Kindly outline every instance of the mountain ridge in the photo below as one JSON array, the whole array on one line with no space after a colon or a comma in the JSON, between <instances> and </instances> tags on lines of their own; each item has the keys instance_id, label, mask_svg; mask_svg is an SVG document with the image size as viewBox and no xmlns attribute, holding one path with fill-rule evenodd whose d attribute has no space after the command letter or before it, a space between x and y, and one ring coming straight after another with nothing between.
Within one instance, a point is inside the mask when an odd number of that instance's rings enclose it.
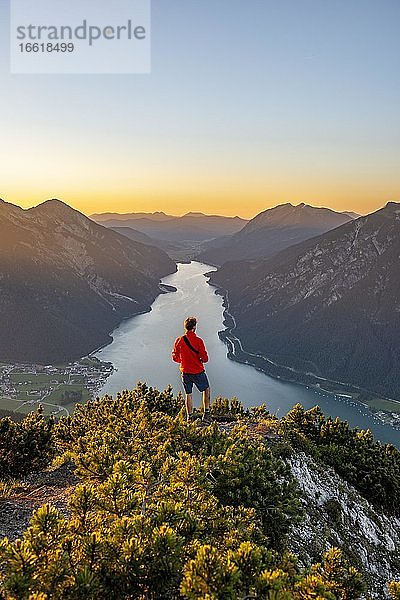
<instances>
[{"instance_id":1,"label":"mountain ridge","mask_svg":"<svg viewBox=\"0 0 400 600\"><path fill-rule=\"evenodd\" d=\"M2 281L0 300L0 357L8 360L42 362L61 361L79 357L110 341L109 334L123 318L148 309L160 291L159 284L160 278L176 270L176 264L161 250L129 239L96 223L63 202L54 199L27 210L6 203L0 204L0 266Z\"/></svg>"},{"instance_id":2,"label":"mountain ridge","mask_svg":"<svg viewBox=\"0 0 400 600\"><path fill-rule=\"evenodd\" d=\"M400 364L398 349L400 342L400 299L397 262L400 254L400 203L388 203L384 208L321 235L285 249L268 259L227 263L211 276L210 282L228 291L231 311L237 322L236 334L251 352L259 352L280 364L315 373L326 378L359 386L385 396L400 399L400 388L397 374Z\"/></svg>"},{"instance_id":3,"label":"mountain ridge","mask_svg":"<svg viewBox=\"0 0 400 600\"><path fill-rule=\"evenodd\" d=\"M205 215L201 213L188 213L180 217L168 217L168 219L156 220L152 219L151 214L137 217L134 213L126 218L116 218L106 219L96 217L94 220L99 222L104 226L112 228L118 227L122 224L144 233L154 239L175 243L176 242L200 242L236 232L240 230L248 221L237 217L228 217L216 215Z\"/></svg>"},{"instance_id":4,"label":"mountain ridge","mask_svg":"<svg viewBox=\"0 0 400 600\"><path fill-rule=\"evenodd\" d=\"M337 227L352 220L350 216L344 213L340 213L328 208L313 207L303 203L296 205L285 203L263 211L250 220L241 230L230 237L222 240L215 240L208 243L206 249L199 254L199 259L214 265L219 266L228 261L268 257L288 247Z\"/></svg>"}]
</instances>

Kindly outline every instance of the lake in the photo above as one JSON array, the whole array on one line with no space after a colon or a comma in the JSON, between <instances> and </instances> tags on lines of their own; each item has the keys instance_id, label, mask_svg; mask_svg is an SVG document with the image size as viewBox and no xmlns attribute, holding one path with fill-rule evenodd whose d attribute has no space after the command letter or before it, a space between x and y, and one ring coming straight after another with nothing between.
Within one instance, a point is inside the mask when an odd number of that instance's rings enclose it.
<instances>
[{"instance_id":1,"label":"lake","mask_svg":"<svg viewBox=\"0 0 400 600\"><path fill-rule=\"evenodd\" d=\"M100 360L110 362L115 366L116 370L107 381L100 393L113 395L122 390L135 387L137 381L142 381L153 387L164 390L170 383L175 393L182 389L178 364L171 362L171 351L175 338L183 334L183 319L191 314L198 318L197 334L204 339L210 359L206 367L211 387L211 396L237 396L246 407L265 403L270 411L282 417L297 402L308 408L318 404L326 415L337 416L362 429L370 428L381 441L394 443L400 448L400 431L384 425L365 410L363 406L346 398L340 397L311 388L274 379L249 366L233 362L227 358L227 349L217 333L224 329L222 299L208 283L204 273L214 270L214 267L196 262L188 264L178 264L178 272L163 278L162 283L175 287L178 291L160 295L153 304L150 312L123 321L113 333L113 342L95 353ZM200 407L200 394L194 390L194 404Z\"/></svg>"}]
</instances>

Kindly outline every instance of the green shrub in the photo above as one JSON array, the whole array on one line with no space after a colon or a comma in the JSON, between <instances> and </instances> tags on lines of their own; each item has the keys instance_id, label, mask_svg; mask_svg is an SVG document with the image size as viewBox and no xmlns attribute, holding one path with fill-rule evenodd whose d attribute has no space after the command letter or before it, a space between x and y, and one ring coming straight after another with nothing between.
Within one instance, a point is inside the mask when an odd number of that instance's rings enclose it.
<instances>
[{"instance_id":1,"label":"green shrub","mask_svg":"<svg viewBox=\"0 0 400 600\"><path fill-rule=\"evenodd\" d=\"M19 422L14 421L7 417L0 420L0 477L4 478L12 476L13 477L25 474L32 471L40 470L49 463L54 454L54 450L52 434L54 424L52 419L45 419L40 408L36 413L30 413L23 421Z\"/></svg>"},{"instance_id":2,"label":"green shrub","mask_svg":"<svg viewBox=\"0 0 400 600\"><path fill-rule=\"evenodd\" d=\"M223 397L219 396L212 402L211 407L211 414L216 417L242 417L245 413L242 403L235 397L230 399Z\"/></svg>"},{"instance_id":3,"label":"green shrub","mask_svg":"<svg viewBox=\"0 0 400 600\"><path fill-rule=\"evenodd\" d=\"M285 541L291 526L301 518L299 491L290 471L279 457L273 454L260 435L249 435L245 425L238 425L228 434L215 423L204 429L186 421L181 410L182 398L173 399L170 387L162 393L140 383L135 390L122 392L114 399L107 396L78 407L71 417L61 419L54 427L53 439L61 458L72 460L81 481L69 499L70 518L66 519L52 506L38 509L21 541L0 541L0 596L7 600L106 600L221 599L254 598L276 600L302 600L313 597L327 600L359 598L362 588L360 575L345 562L339 550L334 550L309 569L300 569L294 556L285 552ZM49 429L50 440L52 426L37 415L29 420Z\"/></svg>"}]
</instances>

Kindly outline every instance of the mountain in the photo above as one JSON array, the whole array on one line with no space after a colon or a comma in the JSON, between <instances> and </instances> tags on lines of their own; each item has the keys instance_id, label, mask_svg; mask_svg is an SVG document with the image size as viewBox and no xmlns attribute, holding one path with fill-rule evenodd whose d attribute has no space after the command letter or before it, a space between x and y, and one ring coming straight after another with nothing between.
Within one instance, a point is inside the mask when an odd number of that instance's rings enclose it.
<instances>
[{"instance_id":1,"label":"mountain","mask_svg":"<svg viewBox=\"0 0 400 600\"><path fill-rule=\"evenodd\" d=\"M153 245L153 238L141 232L130 227L120 226L121 227L116 227L110 228L114 231L131 239L135 241L149 245Z\"/></svg>"},{"instance_id":2,"label":"mountain","mask_svg":"<svg viewBox=\"0 0 400 600\"><path fill-rule=\"evenodd\" d=\"M145 234L130 227L121 226L123 227L112 227L111 229L116 232L127 237L132 240L145 244L157 247L167 252L173 252L179 250L179 247L170 242L165 241L158 239L152 238L146 234Z\"/></svg>"},{"instance_id":3,"label":"mountain","mask_svg":"<svg viewBox=\"0 0 400 600\"><path fill-rule=\"evenodd\" d=\"M130 215L120 215L109 218L104 218L104 215L91 215L93 220L107 227L113 228L122 226L130 227L147 235L153 238L171 242L178 242L191 241L198 242L226 235L230 235L237 232L245 226L247 221L238 217L228 217L212 215L205 215L201 213L189 213L181 217L173 217L164 215L163 218L154 219L152 215L143 216L142 213L137 214L133 213Z\"/></svg>"},{"instance_id":4,"label":"mountain","mask_svg":"<svg viewBox=\"0 0 400 600\"><path fill-rule=\"evenodd\" d=\"M347 215L352 219L356 219L360 217L361 215L357 213L350 211L345 211L341 214Z\"/></svg>"},{"instance_id":5,"label":"mountain","mask_svg":"<svg viewBox=\"0 0 400 600\"><path fill-rule=\"evenodd\" d=\"M176 218L175 216L165 214L164 212L144 213L143 212L137 213L112 213L109 212L105 213L100 213L94 214L88 217L95 221L101 223L105 221L115 220L122 221L133 220L145 218L154 221L165 221L172 220Z\"/></svg>"},{"instance_id":6,"label":"mountain","mask_svg":"<svg viewBox=\"0 0 400 600\"><path fill-rule=\"evenodd\" d=\"M111 340L109 333L125 317L147 310L160 292L158 284L161 277L176 270L176 265L159 249L135 242L95 223L77 211L57 200L51 200L28 210L0 201L0 359L12 361L52 362L68 360L81 356Z\"/></svg>"},{"instance_id":7,"label":"mountain","mask_svg":"<svg viewBox=\"0 0 400 600\"><path fill-rule=\"evenodd\" d=\"M333 380L356 385L379 394L400 400L400 285L399 267L400 245L400 204L392 202L376 212L348 223L336 229L283 251L267 260L243 261L228 263L210 277L212 283L228 291L230 310L236 320L235 334L242 340L246 350L267 356L274 361Z\"/></svg>"},{"instance_id":8,"label":"mountain","mask_svg":"<svg viewBox=\"0 0 400 600\"><path fill-rule=\"evenodd\" d=\"M154 246L166 252L171 259L175 262L189 262L195 259L202 246L202 242L189 241L173 242L151 237L130 227L112 227L111 229L127 237L136 241Z\"/></svg>"},{"instance_id":9,"label":"mountain","mask_svg":"<svg viewBox=\"0 0 400 600\"><path fill-rule=\"evenodd\" d=\"M268 257L290 246L335 228L351 220L351 216L346 213L339 213L327 208L318 208L302 204L295 206L290 203L286 203L267 210L259 214L250 221L237 233L228 238L210 241L203 252L197 257L204 262L219 266L230 260L240 260L254 258Z\"/></svg>"}]
</instances>

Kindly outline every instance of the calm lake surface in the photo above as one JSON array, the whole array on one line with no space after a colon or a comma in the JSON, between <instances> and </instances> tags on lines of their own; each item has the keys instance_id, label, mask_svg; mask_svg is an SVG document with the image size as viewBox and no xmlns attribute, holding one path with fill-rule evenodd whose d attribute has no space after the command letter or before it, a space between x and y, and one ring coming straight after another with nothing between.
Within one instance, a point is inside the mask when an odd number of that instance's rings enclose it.
<instances>
[{"instance_id":1,"label":"calm lake surface","mask_svg":"<svg viewBox=\"0 0 400 600\"><path fill-rule=\"evenodd\" d=\"M113 342L95 354L100 360L111 362L117 369L109 378L101 392L113 395L122 390L134 388L137 381L144 381L150 386L164 390L170 383L175 393L182 389L178 364L171 362L171 351L175 338L183 333L183 319L191 314L198 317L197 334L205 340L210 359L206 367L211 387L211 396L237 396L245 407L266 403L270 411L282 416L295 404L299 402L308 408L318 404L326 415L337 416L362 429L370 428L381 441L394 443L400 448L400 431L382 424L357 403L318 390L276 380L249 366L236 363L227 358L227 348L218 336L218 331L224 330L222 299L207 282L204 273L215 270L213 267L196 262L189 264L178 264L178 272L163 279L163 283L176 287L177 292L160 295L153 304L151 312L125 320L113 333ZM200 395L196 390L193 395L195 404L200 407Z\"/></svg>"}]
</instances>

